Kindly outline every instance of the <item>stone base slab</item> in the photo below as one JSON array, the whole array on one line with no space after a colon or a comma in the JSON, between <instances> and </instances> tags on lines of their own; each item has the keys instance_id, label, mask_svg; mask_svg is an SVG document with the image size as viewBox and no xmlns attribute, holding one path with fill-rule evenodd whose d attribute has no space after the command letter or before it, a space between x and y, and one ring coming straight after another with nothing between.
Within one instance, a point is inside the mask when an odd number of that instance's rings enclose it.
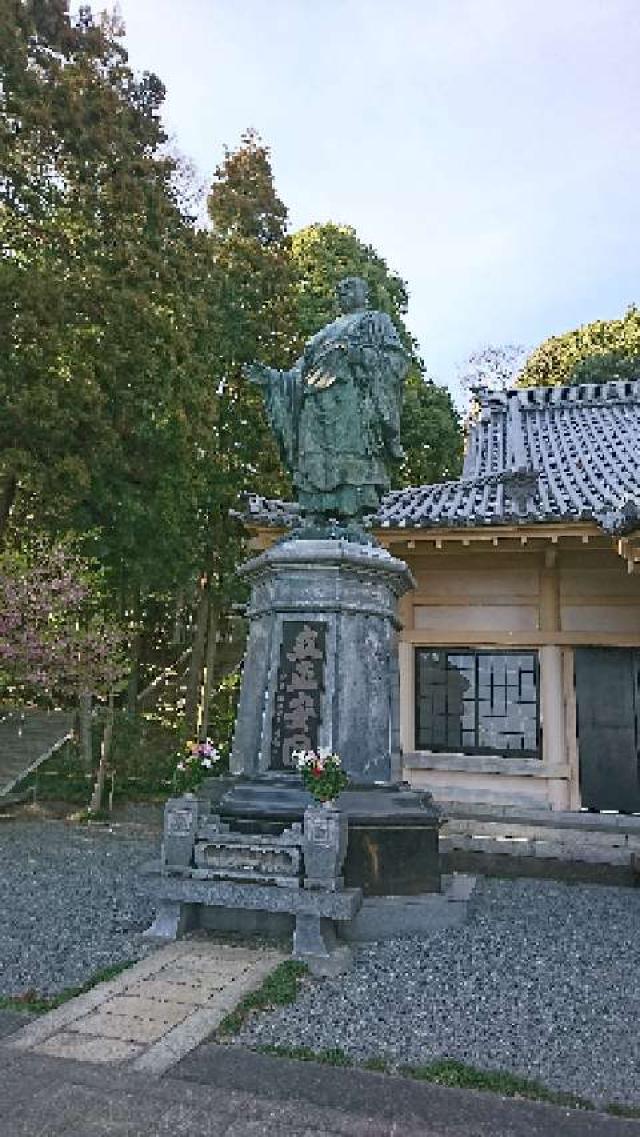
<instances>
[{"instance_id":1,"label":"stone base slab","mask_svg":"<svg viewBox=\"0 0 640 1137\"><path fill-rule=\"evenodd\" d=\"M440 890L440 873L438 835L442 819L429 794L414 790L405 783L389 782L366 786L353 785L338 796L337 805L340 814L347 818L349 836L343 872L347 888L361 888L364 895L411 895ZM204 783L199 792L205 797L211 794L211 809L217 811L238 830L272 833L282 829L283 825L302 821L305 812L312 800L297 774L269 774L247 779L225 779L221 792L213 780Z\"/></svg>"},{"instance_id":2,"label":"stone base slab","mask_svg":"<svg viewBox=\"0 0 640 1137\"><path fill-rule=\"evenodd\" d=\"M439 893L427 893L420 896L393 896L364 898L362 907L351 922L340 930L341 937L349 942L373 942L415 935L426 935L442 929L461 925L466 921L468 905L476 885L476 877L468 874L455 874L450 877L443 877L443 891Z\"/></svg>"}]
</instances>

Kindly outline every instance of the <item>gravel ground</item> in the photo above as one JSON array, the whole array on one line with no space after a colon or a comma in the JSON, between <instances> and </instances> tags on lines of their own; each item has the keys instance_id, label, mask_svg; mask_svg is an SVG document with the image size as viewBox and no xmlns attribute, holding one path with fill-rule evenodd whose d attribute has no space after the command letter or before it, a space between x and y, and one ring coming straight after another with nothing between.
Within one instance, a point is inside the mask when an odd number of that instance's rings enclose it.
<instances>
[{"instance_id":1,"label":"gravel ground","mask_svg":"<svg viewBox=\"0 0 640 1137\"><path fill-rule=\"evenodd\" d=\"M159 840L149 829L127 826L110 831L99 827L86 828L57 821L5 820L0 827L0 995L15 996L32 990L42 995L52 995L72 986L80 985L106 966L142 957L151 949L139 934L152 922L152 911L136 880L136 866L158 854Z\"/></svg>"},{"instance_id":2,"label":"gravel ground","mask_svg":"<svg viewBox=\"0 0 640 1137\"><path fill-rule=\"evenodd\" d=\"M395 1064L423 1064L446 1056L483 1069L506 1070L600 1103L640 1104L640 890L528 880L480 880L467 925L422 939L414 938L358 947L354 969L344 978L306 982L295 1005L254 1017L234 1041L249 1046L272 1044L285 1047L340 1048L357 1060L383 1056Z\"/></svg>"},{"instance_id":3,"label":"gravel ground","mask_svg":"<svg viewBox=\"0 0 640 1137\"><path fill-rule=\"evenodd\" d=\"M342 979L307 982L295 1005L254 1017L235 1041L245 1045L309 1046L316 1050L339 1047L357 1060L383 1056L397 1064L420 1064L448 1056L485 1069L508 1070L601 1103L640 1103L640 890L528 880L480 880L467 925L422 939L414 938L358 947L354 969ZM140 935L152 920L152 909L141 892L136 873L137 865L158 854L159 834L152 825L128 824L110 830L69 825L61 821L9 820L0 825L0 995L51 994L82 983L106 966L144 956L150 949Z\"/></svg>"}]
</instances>

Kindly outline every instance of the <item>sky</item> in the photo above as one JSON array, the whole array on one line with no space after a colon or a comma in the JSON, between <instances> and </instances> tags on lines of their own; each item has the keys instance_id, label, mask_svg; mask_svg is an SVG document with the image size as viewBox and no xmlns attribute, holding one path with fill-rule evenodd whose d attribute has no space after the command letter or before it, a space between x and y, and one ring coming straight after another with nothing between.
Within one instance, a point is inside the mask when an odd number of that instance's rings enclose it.
<instances>
[{"instance_id":1,"label":"sky","mask_svg":"<svg viewBox=\"0 0 640 1137\"><path fill-rule=\"evenodd\" d=\"M176 145L208 182L226 147L235 148L244 129L254 127L271 150L276 189L289 208L292 230L320 220L351 224L409 284L409 326L419 342L430 375L459 397L459 369L469 354L488 344L518 343L530 347L590 320L619 316L640 297L640 0L119 0L132 67L157 72L167 88L164 122Z\"/></svg>"}]
</instances>

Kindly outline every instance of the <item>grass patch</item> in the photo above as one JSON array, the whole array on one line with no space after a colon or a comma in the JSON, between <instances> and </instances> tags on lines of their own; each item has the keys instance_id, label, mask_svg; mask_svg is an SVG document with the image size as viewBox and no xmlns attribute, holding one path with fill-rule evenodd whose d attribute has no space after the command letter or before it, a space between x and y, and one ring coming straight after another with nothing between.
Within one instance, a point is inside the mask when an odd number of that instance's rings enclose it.
<instances>
[{"instance_id":1,"label":"grass patch","mask_svg":"<svg viewBox=\"0 0 640 1137\"><path fill-rule=\"evenodd\" d=\"M290 960L279 964L257 990L245 996L234 1010L222 1020L218 1027L216 1034L222 1037L238 1033L250 1014L260 1010L265 1010L295 1002L300 982L308 973L307 965Z\"/></svg>"},{"instance_id":2,"label":"grass patch","mask_svg":"<svg viewBox=\"0 0 640 1137\"><path fill-rule=\"evenodd\" d=\"M482 1070L451 1059L445 1059L422 1066L403 1066L398 1070L404 1076L445 1086L481 1090L497 1093L503 1096L524 1098L543 1101L576 1109L594 1109L593 1104L587 1100L572 1094L553 1091L539 1082L521 1077L507 1072Z\"/></svg>"},{"instance_id":3,"label":"grass patch","mask_svg":"<svg viewBox=\"0 0 640 1137\"><path fill-rule=\"evenodd\" d=\"M380 1057L372 1057L365 1060L362 1064L362 1068L371 1072L388 1073L392 1073L392 1067L390 1062L384 1058Z\"/></svg>"},{"instance_id":4,"label":"grass patch","mask_svg":"<svg viewBox=\"0 0 640 1137\"><path fill-rule=\"evenodd\" d=\"M592 1111L598 1108L590 1101L579 1096L552 1090L540 1082L520 1077L507 1072L481 1070L454 1060L444 1059L422 1066L396 1066L383 1057L371 1057L358 1064L352 1058L339 1048L315 1051L307 1047L285 1047L265 1044L253 1048L259 1052L298 1061L313 1062L340 1067L357 1067L367 1071L399 1076L449 1087L477 1090L496 1093L502 1096L540 1101L573 1109ZM603 1107L605 1112L622 1117L635 1118L640 1117L640 1108L616 1103Z\"/></svg>"},{"instance_id":5,"label":"grass patch","mask_svg":"<svg viewBox=\"0 0 640 1137\"><path fill-rule=\"evenodd\" d=\"M259 1052L300 1061L312 1061L338 1067L350 1067L354 1065L353 1059L339 1048L331 1048L316 1052L307 1047L282 1047L264 1044L256 1048Z\"/></svg>"},{"instance_id":6,"label":"grass patch","mask_svg":"<svg viewBox=\"0 0 640 1137\"><path fill-rule=\"evenodd\" d=\"M109 981L138 961L130 960L123 963L111 965L96 972L87 982L80 986L68 988L56 995L48 997L39 995L35 990L31 989L18 996L11 997L5 996L0 996L0 1010L10 1010L23 1011L38 1014L43 1014L55 1009L75 997L85 993L100 983Z\"/></svg>"},{"instance_id":7,"label":"grass patch","mask_svg":"<svg viewBox=\"0 0 640 1137\"><path fill-rule=\"evenodd\" d=\"M72 820L80 824L87 824L93 822L100 822L102 823L111 821L111 816L108 810L103 809L95 810L87 809L73 815Z\"/></svg>"},{"instance_id":8,"label":"grass patch","mask_svg":"<svg viewBox=\"0 0 640 1137\"><path fill-rule=\"evenodd\" d=\"M621 1103L611 1103L605 1107L605 1112L615 1116L634 1119L640 1118L640 1107L628 1106Z\"/></svg>"}]
</instances>

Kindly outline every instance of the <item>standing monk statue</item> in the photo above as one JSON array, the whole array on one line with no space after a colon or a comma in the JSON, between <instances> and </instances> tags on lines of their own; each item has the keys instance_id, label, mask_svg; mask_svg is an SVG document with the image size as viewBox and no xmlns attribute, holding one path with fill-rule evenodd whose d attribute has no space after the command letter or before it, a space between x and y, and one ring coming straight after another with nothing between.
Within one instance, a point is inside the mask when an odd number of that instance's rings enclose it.
<instances>
[{"instance_id":1,"label":"standing monk statue","mask_svg":"<svg viewBox=\"0 0 640 1137\"><path fill-rule=\"evenodd\" d=\"M293 482L305 521L315 523L360 521L364 515L374 513L389 488L388 464L403 455L400 443L400 415L403 385L410 359L388 314L367 309L368 288L364 279L350 276L339 283L336 290L340 316L322 329L306 344L302 356L289 371L281 371L255 362L247 368L248 377L263 388L268 416Z\"/></svg>"}]
</instances>

